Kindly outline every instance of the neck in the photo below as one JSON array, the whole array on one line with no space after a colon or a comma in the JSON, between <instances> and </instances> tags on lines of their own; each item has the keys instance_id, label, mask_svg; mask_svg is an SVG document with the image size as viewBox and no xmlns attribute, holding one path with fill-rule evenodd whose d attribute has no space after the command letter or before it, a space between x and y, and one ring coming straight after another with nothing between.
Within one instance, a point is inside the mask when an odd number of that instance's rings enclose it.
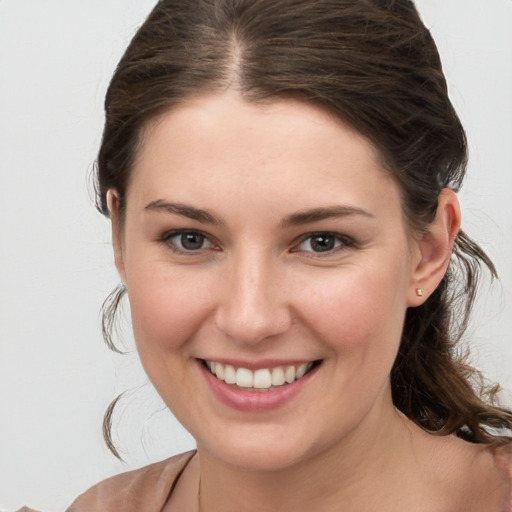
<instances>
[{"instance_id":1,"label":"neck","mask_svg":"<svg viewBox=\"0 0 512 512\"><path fill-rule=\"evenodd\" d=\"M341 503L344 511L375 509L379 505L374 497L389 492L393 482L397 482L397 460L403 460L402 454L406 456L410 442L408 423L394 408L387 406L384 415L382 410L374 411L360 424L335 445L324 451L312 455L291 466L273 471L262 471L231 466L198 445L200 476L200 512L231 511L244 512L291 511L298 512L315 510L330 511L339 510Z\"/></svg>"}]
</instances>

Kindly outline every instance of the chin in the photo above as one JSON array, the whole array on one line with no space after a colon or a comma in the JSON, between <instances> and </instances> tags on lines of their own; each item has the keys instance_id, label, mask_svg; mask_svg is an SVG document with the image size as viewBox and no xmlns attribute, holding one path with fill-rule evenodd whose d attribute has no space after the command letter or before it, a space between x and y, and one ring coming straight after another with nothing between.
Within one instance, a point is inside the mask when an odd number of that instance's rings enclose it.
<instances>
[{"instance_id":1,"label":"chin","mask_svg":"<svg viewBox=\"0 0 512 512\"><path fill-rule=\"evenodd\" d=\"M277 472L288 469L297 464L306 457L304 453L299 454L296 450L289 450L277 449L270 444L268 445L246 447L248 446L236 447L212 454L214 456L222 460L225 464L242 470L260 472Z\"/></svg>"},{"instance_id":2,"label":"chin","mask_svg":"<svg viewBox=\"0 0 512 512\"><path fill-rule=\"evenodd\" d=\"M221 439L212 440L208 443L197 442L198 451L223 462L225 464L240 469L251 471L274 472L285 470L302 462L314 456L312 446L297 438L275 432L271 433L267 429L261 428L255 433L242 433L226 435Z\"/></svg>"}]
</instances>

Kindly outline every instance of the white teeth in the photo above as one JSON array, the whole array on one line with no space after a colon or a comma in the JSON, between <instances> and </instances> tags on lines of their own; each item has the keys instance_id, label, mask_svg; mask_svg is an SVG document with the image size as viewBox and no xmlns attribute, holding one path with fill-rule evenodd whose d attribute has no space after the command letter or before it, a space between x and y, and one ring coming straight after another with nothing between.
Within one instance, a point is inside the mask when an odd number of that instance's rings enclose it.
<instances>
[{"instance_id":1,"label":"white teeth","mask_svg":"<svg viewBox=\"0 0 512 512\"><path fill-rule=\"evenodd\" d=\"M289 366L286 368L285 375L285 380L287 383L291 383L295 381L296 374L294 366Z\"/></svg>"},{"instance_id":2,"label":"white teeth","mask_svg":"<svg viewBox=\"0 0 512 512\"><path fill-rule=\"evenodd\" d=\"M307 371L308 367L308 363L304 363L300 365L296 371L296 379L299 379L303 377Z\"/></svg>"},{"instance_id":3,"label":"white teeth","mask_svg":"<svg viewBox=\"0 0 512 512\"><path fill-rule=\"evenodd\" d=\"M284 384L285 382L285 375L283 370L281 367L277 367L272 370L271 381L272 386L280 386Z\"/></svg>"},{"instance_id":4,"label":"white teeth","mask_svg":"<svg viewBox=\"0 0 512 512\"><path fill-rule=\"evenodd\" d=\"M225 376L224 375L224 366L221 364L215 364L215 373L218 379L220 380L224 380Z\"/></svg>"},{"instance_id":5,"label":"white teeth","mask_svg":"<svg viewBox=\"0 0 512 512\"><path fill-rule=\"evenodd\" d=\"M252 388L255 390L268 390L274 386L282 386L286 384L290 384L304 376L313 367L313 362L305 363L300 364L297 368L292 365L284 367L265 368L259 369L253 372L246 368L236 368L231 365L226 365L210 361L205 361L207 367L219 380L224 381L228 384L244 388Z\"/></svg>"},{"instance_id":6,"label":"white teeth","mask_svg":"<svg viewBox=\"0 0 512 512\"><path fill-rule=\"evenodd\" d=\"M253 374L250 370L243 368L238 368L236 371L236 385L240 387L253 388Z\"/></svg>"},{"instance_id":7,"label":"white teeth","mask_svg":"<svg viewBox=\"0 0 512 512\"><path fill-rule=\"evenodd\" d=\"M271 387L272 383L272 379L270 371L267 369L259 369L254 372L254 376L253 387L267 389Z\"/></svg>"},{"instance_id":8,"label":"white teeth","mask_svg":"<svg viewBox=\"0 0 512 512\"><path fill-rule=\"evenodd\" d=\"M227 384L236 384L236 372L234 367L230 365L226 365L224 369L224 379Z\"/></svg>"}]
</instances>

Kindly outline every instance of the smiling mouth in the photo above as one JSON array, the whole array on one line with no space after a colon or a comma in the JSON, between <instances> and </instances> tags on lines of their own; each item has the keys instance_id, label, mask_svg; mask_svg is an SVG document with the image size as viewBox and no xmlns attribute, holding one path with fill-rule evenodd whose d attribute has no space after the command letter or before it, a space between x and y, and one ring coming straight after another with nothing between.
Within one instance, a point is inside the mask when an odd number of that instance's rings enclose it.
<instances>
[{"instance_id":1,"label":"smiling mouth","mask_svg":"<svg viewBox=\"0 0 512 512\"><path fill-rule=\"evenodd\" d=\"M322 362L321 360L307 362L296 365L277 366L272 368L263 368L253 371L249 369L207 360L203 360L202 363L217 379L235 387L240 388L246 391L262 392L271 391L288 385L299 380Z\"/></svg>"}]
</instances>

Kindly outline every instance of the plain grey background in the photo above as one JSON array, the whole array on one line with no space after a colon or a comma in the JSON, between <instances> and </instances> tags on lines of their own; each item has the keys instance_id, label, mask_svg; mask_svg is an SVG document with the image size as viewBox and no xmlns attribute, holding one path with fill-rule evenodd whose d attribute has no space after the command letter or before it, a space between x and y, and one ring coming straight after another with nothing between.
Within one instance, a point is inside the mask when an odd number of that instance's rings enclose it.
<instances>
[{"instance_id":1,"label":"plain grey background","mask_svg":"<svg viewBox=\"0 0 512 512\"><path fill-rule=\"evenodd\" d=\"M0 510L14 509L24 504L49 512L63 510L77 494L104 477L189 449L194 443L172 417L145 379L136 355L116 356L103 347L98 313L103 300L117 282L110 245L109 223L94 210L88 181L102 131L102 103L107 83L121 54L134 31L153 6L155 0L0 0ZM416 3L438 44L449 83L451 96L468 133L471 154L468 180L460 195L463 208L463 228L483 245L500 269L501 283L483 292L470 333L473 359L489 378L503 382L505 402L512 406L512 199L512 0L421 0ZM109 454L101 439L101 423L104 410L117 393L129 390L120 408L114 430L128 465L122 465Z\"/></svg>"}]
</instances>

